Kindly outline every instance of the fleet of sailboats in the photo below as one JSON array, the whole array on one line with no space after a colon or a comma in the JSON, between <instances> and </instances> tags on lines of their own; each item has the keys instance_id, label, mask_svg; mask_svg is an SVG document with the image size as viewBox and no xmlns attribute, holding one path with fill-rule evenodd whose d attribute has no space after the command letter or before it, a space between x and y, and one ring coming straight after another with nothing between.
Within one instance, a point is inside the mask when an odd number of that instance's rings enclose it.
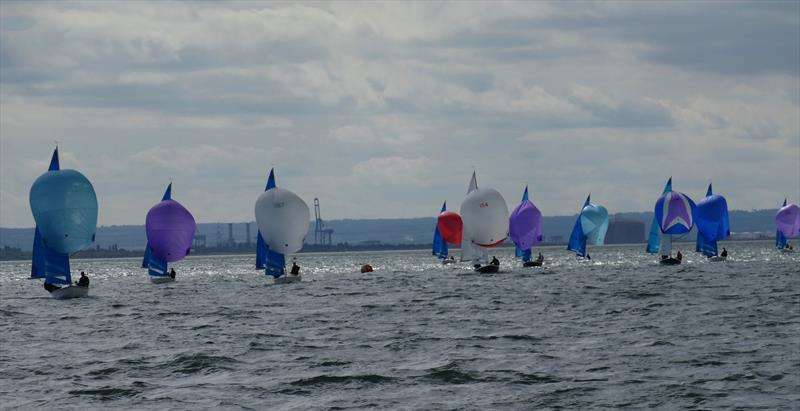
<instances>
[{"instance_id":1,"label":"fleet of sailboats","mask_svg":"<svg viewBox=\"0 0 800 411\"><path fill-rule=\"evenodd\" d=\"M78 171L60 168L58 150L56 146L47 172L37 178L30 189L30 206L36 224L31 265L31 277L44 279L44 287L57 299L84 297L88 295L88 282L73 285L69 262L69 255L86 248L94 242L98 210L96 193L88 179ZM542 241L542 213L531 200L526 185L521 201L510 214L503 196L494 188L479 189L474 171L459 213L447 210L446 201L442 205L434 230L432 254L446 264L455 261L449 255L448 243L460 245L462 262L470 262L476 271L482 273L499 272L499 262L494 258L489 262L488 251L504 243L509 237L515 246L515 254L527 266L542 265L542 259L531 261L532 247ZM725 253L719 256L717 243L730 235L730 223L726 198L714 193L710 182L705 196L697 205L685 194L673 190L670 177L654 206L654 213L646 248L646 252L661 255L660 264L676 265L681 263L681 254L672 257L673 236L683 236L697 226L696 251L714 261L725 261ZM276 185L272 168L264 191L255 202L255 217L258 227L256 250L256 269L262 270L277 283L301 282L299 267L293 259L290 273L286 273L286 257L300 251L307 233L310 214L308 205L294 192ZM184 206L172 199L172 183L169 183L160 202L149 210L146 217L147 245L142 263L153 283L172 282L175 278L168 270L168 263L183 260L190 252L196 229L194 217ZM577 217L566 249L582 258L589 259L588 244L602 245L609 227L608 211L604 206L592 203L588 195ZM800 237L800 206L785 201L776 215L776 248L786 253L794 250L787 240Z\"/></svg>"}]
</instances>

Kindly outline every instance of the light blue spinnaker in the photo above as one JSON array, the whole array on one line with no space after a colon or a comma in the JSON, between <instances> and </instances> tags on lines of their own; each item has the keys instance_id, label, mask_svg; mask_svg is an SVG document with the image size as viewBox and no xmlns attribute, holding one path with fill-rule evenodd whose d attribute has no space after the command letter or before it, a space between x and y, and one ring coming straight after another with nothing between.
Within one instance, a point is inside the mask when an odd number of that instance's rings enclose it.
<instances>
[{"instance_id":1,"label":"light blue spinnaker","mask_svg":"<svg viewBox=\"0 0 800 411\"><path fill-rule=\"evenodd\" d=\"M660 225L656 216L654 215L651 225L647 243L646 252L653 254L659 252L660 243L661 241L661 230ZM663 190L662 195L672 191L672 181L670 177Z\"/></svg>"},{"instance_id":2,"label":"light blue spinnaker","mask_svg":"<svg viewBox=\"0 0 800 411\"><path fill-rule=\"evenodd\" d=\"M446 242L443 238L438 228L438 219L437 221L433 241L432 254L443 260L448 258L448 247ZM446 202L444 202L441 209L440 213L446 211Z\"/></svg>"},{"instance_id":3,"label":"light blue spinnaker","mask_svg":"<svg viewBox=\"0 0 800 411\"><path fill-rule=\"evenodd\" d=\"M581 219L581 212L579 212L568 243L567 250L575 252L579 257L586 257L586 237L584 234ZM590 194L585 201L584 205L581 207L581 211L590 204Z\"/></svg>"},{"instance_id":4,"label":"light blue spinnaker","mask_svg":"<svg viewBox=\"0 0 800 411\"><path fill-rule=\"evenodd\" d=\"M787 242L787 238L782 234L780 230L776 230L776 248L780 250L782 250L787 247L786 246ZM785 198L782 207L786 207L788 198Z\"/></svg>"},{"instance_id":5,"label":"light blue spinnaker","mask_svg":"<svg viewBox=\"0 0 800 411\"><path fill-rule=\"evenodd\" d=\"M256 256L256 269L265 269L267 266L268 248L263 238L262 238L260 230L257 233ZM275 187L274 168L270 172L266 186L264 192L268 191L270 189Z\"/></svg>"}]
</instances>

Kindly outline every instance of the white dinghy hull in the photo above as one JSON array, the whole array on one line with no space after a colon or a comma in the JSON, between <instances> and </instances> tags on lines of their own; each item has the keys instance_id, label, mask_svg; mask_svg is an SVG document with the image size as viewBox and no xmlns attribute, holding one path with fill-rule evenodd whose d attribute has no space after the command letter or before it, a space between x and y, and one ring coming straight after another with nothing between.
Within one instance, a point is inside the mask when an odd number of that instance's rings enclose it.
<instances>
[{"instance_id":1,"label":"white dinghy hull","mask_svg":"<svg viewBox=\"0 0 800 411\"><path fill-rule=\"evenodd\" d=\"M87 297L89 293L89 287L75 286L67 286L51 292L51 296L56 299L61 300L65 299L80 298Z\"/></svg>"}]
</instances>

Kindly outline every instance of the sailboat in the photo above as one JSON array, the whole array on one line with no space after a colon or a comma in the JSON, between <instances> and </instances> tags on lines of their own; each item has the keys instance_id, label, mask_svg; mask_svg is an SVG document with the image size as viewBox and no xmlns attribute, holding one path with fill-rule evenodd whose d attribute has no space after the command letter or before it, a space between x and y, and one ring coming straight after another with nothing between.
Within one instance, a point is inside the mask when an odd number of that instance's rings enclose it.
<instances>
[{"instance_id":1,"label":"sailboat","mask_svg":"<svg viewBox=\"0 0 800 411\"><path fill-rule=\"evenodd\" d=\"M697 203L695 223L697 227L696 251L701 253L705 256L712 262L724 261L728 257L718 255L717 242L726 239L730 234L730 227L728 209L726 199L720 195L713 194L712 185L710 182L709 184L706 195L702 200Z\"/></svg>"},{"instance_id":2,"label":"sailboat","mask_svg":"<svg viewBox=\"0 0 800 411\"><path fill-rule=\"evenodd\" d=\"M298 196L289 190L276 186L273 168L271 169L264 193L260 195L255 204L255 217L259 229L257 242L256 269L265 269L265 274L273 278L276 284L300 282L301 278L300 273L286 275L285 262L286 255L298 252L302 247L309 227L310 213L308 205Z\"/></svg>"},{"instance_id":3,"label":"sailboat","mask_svg":"<svg viewBox=\"0 0 800 411\"><path fill-rule=\"evenodd\" d=\"M520 203L511 213L509 219L509 235L515 245L515 256L522 259L524 267L537 266L542 266L542 260L531 261L532 246L542 241L542 215L540 211L533 202L529 200L528 187L526 186Z\"/></svg>"},{"instance_id":4,"label":"sailboat","mask_svg":"<svg viewBox=\"0 0 800 411\"><path fill-rule=\"evenodd\" d=\"M672 190L672 179L670 178L665 186L662 196L657 201L654 208L654 216L646 249L648 253L661 253L660 265L677 265L681 263L681 258L672 258L671 254L673 235L685 234L689 232L693 226L693 221L696 205L687 195Z\"/></svg>"},{"instance_id":5,"label":"sailboat","mask_svg":"<svg viewBox=\"0 0 800 411\"><path fill-rule=\"evenodd\" d=\"M777 226L776 241L776 247L777 247L784 252L794 252L793 248L788 244L788 239L800 237L800 207L796 204L787 204L786 198L783 206L776 214L775 221Z\"/></svg>"},{"instance_id":6,"label":"sailboat","mask_svg":"<svg viewBox=\"0 0 800 411\"><path fill-rule=\"evenodd\" d=\"M436 256L437 258L441 259L443 264L449 264L455 261L452 259L448 259L448 246L439 229L438 224L438 218L437 223L435 228L432 249L432 255ZM444 202L441 209L440 214L445 213L446 211L446 202Z\"/></svg>"},{"instance_id":7,"label":"sailboat","mask_svg":"<svg viewBox=\"0 0 800 411\"><path fill-rule=\"evenodd\" d=\"M33 247L31 278L44 278L46 288L55 299L88 297L89 287L72 285L69 261L69 255L87 247L95 241L98 207L96 194L92 185L84 175L77 171L69 169L60 169L58 151L56 146L47 172L38 177L32 186L29 195L30 205L36 225Z\"/></svg>"},{"instance_id":8,"label":"sailboat","mask_svg":"<svg viewBox=\"0 0 800 411\"><path fill-rule=\"evenodd\" d=\"M587 250L587 243L598 245L603 245L608 228L609 222L607 209L603 205L592 204L588 195L578 216L574 225L567 248L567 250L575 252L577 257L581 257L590 260L591 258Z\"/></svg>"},{"instance_id":9,"label":"sailboat","mask_svg":"<svg viewBox=\"0 0 800 411\"><path fill-rule=\"evenodd\" d=\"M146 231L148 242L146 246L142 264L142 268L147 268L152 283L163 283L175 281L175 277L170 275L168 271L168 262L176 262L182 260L189 254L193 241L196 228L196 223L191 213L177 201L171 199L171 192L172 182L167 188L160 202L153 206L148 212L146 218Z\"/></svg>"},{"instance_id":10,"label":"sailboat","mask_svg":"<svg viewBox=\"0 0 800 411\"><path fill-rule=\"evenodd\" d=\"M441 213L438 219L438 226L445 240L461 244L461 261L471 261L477 272L486 273L491 273L499 271L499 264L488 264L487 250L503 243L508 236L508 208L502 195L494 189L478 189L475 172L473 172L466 196L461 205L460 215L452 212Z\"/></svg>"}]
</instances>

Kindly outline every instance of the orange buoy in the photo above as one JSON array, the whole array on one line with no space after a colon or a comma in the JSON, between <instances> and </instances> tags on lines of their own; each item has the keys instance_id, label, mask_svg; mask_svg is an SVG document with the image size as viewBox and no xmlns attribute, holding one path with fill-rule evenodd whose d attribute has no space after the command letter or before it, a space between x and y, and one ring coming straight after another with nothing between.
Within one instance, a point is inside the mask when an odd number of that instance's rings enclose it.
<instances>
[{"instance_id":1,"label":"orange buoy","mask_svg":"<svg viewBox=\"0 0 800 411\"><path fill-rule=\"evenodd\" d=\"M372 266L368 264L365 264L361 267L360 272L363 273L371 272L373 271L373 267Z\"/></svg>"}]
</instances>

